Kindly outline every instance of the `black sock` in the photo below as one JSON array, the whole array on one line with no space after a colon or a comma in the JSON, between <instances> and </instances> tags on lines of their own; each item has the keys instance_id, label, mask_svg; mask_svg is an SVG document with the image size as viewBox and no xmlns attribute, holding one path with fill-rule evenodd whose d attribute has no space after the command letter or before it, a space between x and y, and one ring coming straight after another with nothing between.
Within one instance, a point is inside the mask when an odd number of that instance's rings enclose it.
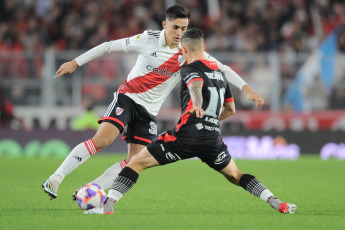
<instances>
[{"instance_id":1,"label":"black sock","mask_svg":"<svg viewBox=\"0 0 345 230\"><path fill-rule=\"evenodd\" d=\"M127 165L119 174L119 175L115 180L111 187L111 189L117 191L123 195L124 194L130 190L136 182L139 176L139 174L129 167Z\"/></svg>"},{"instance_id":2,"label":"black sock","mask_svg":"<svg viewBox=\"0 0 345 230\"><path fill-rule=\"evenodd\" d=\"M249 174L244 174L241 178L239 182L240 186L244 188L245 190L254 195L267 202L269 201L269 199L275 198L273 194L259 181L253 176Z\"/></svg>"}]
</instances>

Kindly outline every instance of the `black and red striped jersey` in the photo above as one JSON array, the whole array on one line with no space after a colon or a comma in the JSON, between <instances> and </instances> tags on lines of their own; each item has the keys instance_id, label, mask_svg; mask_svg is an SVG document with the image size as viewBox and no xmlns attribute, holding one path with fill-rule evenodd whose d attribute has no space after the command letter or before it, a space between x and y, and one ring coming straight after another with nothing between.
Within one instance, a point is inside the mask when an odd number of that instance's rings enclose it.
<instances>
[{"instance_id":1,"label":"black and red striped jersey","mask_svg":"<svg viewBox=\"0 0 345 230\"><path fill-rule=\"evenodd\" d=\"M231 102L233 99L229 84L225 77L223 72L219 70L219 68L216 62L207 60L197 60L181 68L181 92L180 90L182 114L178 124L172 133L174 137L182 138L190 144L217 144L223 139L219 128L219 117L222 111L223 104L226 102ZM188 88L189 84L198 80L203 81L202 94L203 99L202 108L205 112L205 116L202 118L197 118L194 114L190 115L185 113L193 108L193 103Z\"/></svg>"}]
</instances>

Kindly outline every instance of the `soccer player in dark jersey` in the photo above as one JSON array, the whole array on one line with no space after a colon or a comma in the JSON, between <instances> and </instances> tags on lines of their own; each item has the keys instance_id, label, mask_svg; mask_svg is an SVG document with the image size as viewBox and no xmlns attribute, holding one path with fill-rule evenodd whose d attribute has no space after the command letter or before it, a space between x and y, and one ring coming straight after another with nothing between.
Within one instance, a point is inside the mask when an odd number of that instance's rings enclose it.
<instances>
[{"instance_id":1,"label":"soccer player in dark jersey","mask_svg":"<svg viewBox=\"0 0 345 230\"><path fill-rule=\"evenodd\" d=\"M84 214L114 214L113 206L125 193L129 191L136 182L140 172L150 167L172 163L177 161L194 157L198 157L209 166L222 174L232 183L242 187L252 194L267 202L275 209L282 213L294 213L297 205L285 203L278 199L260 182L252 175L242 173L237 167L235 163L222 140L222 136L219 127L219 122L235 113L235 107L229 84L226 80L224 73L220 71L216 62L207 60L203 52L205 47L202 30L197 29L188 29L181 38L183 56L189 64L181 68L181 98L182 114L180 120L175 128L160 135L157 140L150 144L138 154L131 159L128 164L119 174L115 180L108 194L107 200L103 208L96 208L84 212Z\"/></svg>"}]
</instances>

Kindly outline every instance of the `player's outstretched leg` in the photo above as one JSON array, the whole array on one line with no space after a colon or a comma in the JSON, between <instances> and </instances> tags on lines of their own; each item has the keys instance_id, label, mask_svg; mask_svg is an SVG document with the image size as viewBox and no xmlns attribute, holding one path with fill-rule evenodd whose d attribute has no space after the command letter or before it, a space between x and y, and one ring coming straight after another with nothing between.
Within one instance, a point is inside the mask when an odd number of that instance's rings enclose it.
<instances>
[{"instance_id":1,"label":"player's outstretched leg","mask_svg":"<svg viewBox=\"0 0 345 230\"><path fill-rule=\"evenodd\" d=\"M67 175L80 165L86 161L91 155L95 154L98 150L92 139L91 139L79 144L73 149L53 175L52 175L44 182L42 186L44 190L52 199L57 198L57 194L59 186L66 175Z\"/></svg>"},{"instance_id":2,"label":"player's outstretched leg","mask_svg":"<svg viewBox=\"0 0 345 230\"><path fill-rule=\"evenodd\" d=\"M125 160L121 160L123 161L118 162L110 167L100 176L91 182L89 183L94 183L99 185L105 190L111 187L114 181L123 168L127 166L127 161Z\"/></svg>"},{"instance_id":3,"label":"player's outstretched leg","mask_svg":"<svg viewBox=\"0 0 345 230\"><path fill-rule=\"evenodd\" d=\"M271 205L271 207L280 212L285 214L290 213L288 214L293 214L297 208L298 207L294 204L285 203L275 197L271 191L267 189L264 185L253 176L249 174L244 174L241 178L239 182L240 186L244 188L247 191L263 200L267 202Z\"/></svg>"},{"instance_id":4,"label":"player's outstretched leg","mask_svg":"<svg viewBox=\"0 0 345 230\"><path fill-rule=\"evenodd\" d=\"M110 167L100 176L94 180L88 183L94 183L99 185L105 190L111 187L111 186L123 168L127 166L128 163L127 160L123 160L119 162ZM128 159L130 159L139 153L144 149L146 148L146 146L141 144L129 143L128 146ZM79 187L72 195L73 200L76 200L76 195L79 189Z\"/></svg>"},{"instance_id":5,"label":"player's outstretched leg","mask_svg":"<svg viewBox=\"0 0 345 230\"><path fill-rule=\"evenodd\" d=\"M113 208L116 202L114 199L107 197L106 201L104 203L104 207L100 208L94 208L83 212L83 214L106 214L110 215L114 214L114 208Z\"/></svg>"},{"instance_id":6,"label":"player's outstretched leg","mask_svg":"<svg viewBox=\"0 0 345 230\"><path fill-rule=\"evenodd\" d=\"M103 208L96 208L85 211L83 214L114 214L114 212L113 207L118 200L122 198L122 196L130 190L136 182L139 176L139 174L135 171L129 167L125 167L119 174L117 178L115 180L108 194L107 200L105 203Z\"/></svg>"},{"instance_id":7,"label":"player's outstretched leg","mask_svg":"<svg viewBox=\"0 0 345 230\"><path fill-rule=\"evenodd\" d=\"M294 214L295 210L296 212L297 206L294 204L286 203L276 198L273 198L268 201L268 202L271 206L273 208L282 213L287 214Z\"/></svg>"},{"instance_id":8,"label":"player's outstretched leg","mask_svg":"<svg viewBox=\"0 0 345 230\"><path fill-rule=\"evenodd\" d=\"M249 174L243 174L237 167L233 159L232 158L230 162L226 167L220 171L230 182L236 185L243 187L246 191L270 204L272 208L282 213L288 213L293 214L298 207L294 204L285 203L275 197L272 192L268 189L259 181L253 176Z\"/></svg>"},{"instance_id":9,"label":"player's outstretched leg","mask_svg":"<svg viewBox=\"0 0 345 230\"><path fill-rule=\"evenodd\" d=\"M83 213L86 214L111 214L114 212L113 209L114 204L126 193L134 186L138 178L141 171L147 168L159 165L158 161L151 155L149 151L145 147L145 149L131 159L129 163L119 174L112 185L108 193L108 201L103 208L99 209L91 209Z\"/></svg>"},{"instance_id":10,"label":"player's outstretched leg","mask_svg":"<svg viewBox=\"0 0 345 230\"><path fill-rule=\"evenodd\" d=\"M123 168L127 165L127 161L125 160L121 160L123 161L118 162L110 167L100 176L94 180L88 183L88 184L92 183L100 185L104 190L110 188L116 178ZM76 200L76 195L79 189L77 189L73 194L72 196L73 200Z\"/></svg>"}]
</instances>

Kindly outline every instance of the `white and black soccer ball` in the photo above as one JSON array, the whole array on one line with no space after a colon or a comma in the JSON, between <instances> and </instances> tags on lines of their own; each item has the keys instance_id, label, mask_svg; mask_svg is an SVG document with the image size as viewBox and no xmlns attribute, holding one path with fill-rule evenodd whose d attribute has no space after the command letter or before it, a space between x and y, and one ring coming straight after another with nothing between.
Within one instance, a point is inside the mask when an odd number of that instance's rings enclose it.
<instances>
[{"instance_id":1,"label":"white and black soccer ball","mask_svg":"<svg viewBox=\"0 0 345 230\"><path fill-rule=\"evenodd\" d=\"M105 192L102 187L97 184L91 183L93 184L87 184L80 188L77 193L76 198L77 202L79 206L82 210L88 210L94 208L99 208L103 207L103 203L104 203L106 199L106 195Z\"/></svg>"}]
</instances>

